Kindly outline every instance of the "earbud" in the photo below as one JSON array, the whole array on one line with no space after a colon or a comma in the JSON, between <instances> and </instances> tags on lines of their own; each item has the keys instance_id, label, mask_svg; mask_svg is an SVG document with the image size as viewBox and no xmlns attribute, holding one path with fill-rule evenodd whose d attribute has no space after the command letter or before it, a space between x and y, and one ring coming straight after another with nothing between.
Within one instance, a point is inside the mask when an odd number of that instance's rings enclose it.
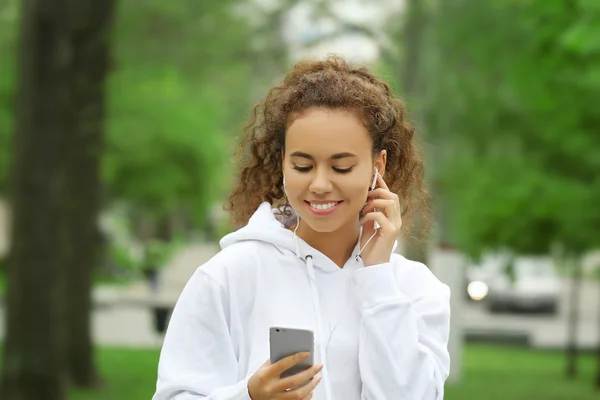
<instances>
[{"instance_id":1,"label":"earbud","mask_svg":"<svg viewBox=\"0 0 600 400\"><path fill-rule=\"evenodd\" d=\"M376 186L377 179L379 175L379 172L377 168L375 168L375 172L372 184L370 188L370 190L374 190Z\"/></svg>"},{"instance_id":2,"label":"earbud","mask_svg":"<svg viewBox=\"0 0 600 400\"><path fill-rule=\"evenodd\" d=\"M363 246L359 250L358 254L356 256L356 260L358 261L362 252L377 234L376 230L377 231L380 227L379 223L375 220L373 224L375 231ZM380 175L378 170L376 167L374 176L373 181L370 187L370 190L374 190L376 186L377 180L377 179ZM376 208L375 211L377 211Z\"/></svg>"},{"instance_id":3,"label":"earbud","mask_svg":"<svg viewBox=\"0 0 600 400\"><path fill-rule=\"evenodd\" d=\"M283 186L284 194L287 196L286 184L285 177L284 175L283 178Z\"/></svg>"},{"instance_id":4,"label":"earbud","mask_svg":"<svg viewBox=\"0 0 600 400\"><path fill-rule=\"evenodd\" d=\"M370 190L374 190L376 186L377 179L380 175L378 170L379 169L375 168L375 172L374 177ZM380 228L380 226L378 222L376 221L374 221L374 229L376 230Z\"/></svg>"}]
</instances>

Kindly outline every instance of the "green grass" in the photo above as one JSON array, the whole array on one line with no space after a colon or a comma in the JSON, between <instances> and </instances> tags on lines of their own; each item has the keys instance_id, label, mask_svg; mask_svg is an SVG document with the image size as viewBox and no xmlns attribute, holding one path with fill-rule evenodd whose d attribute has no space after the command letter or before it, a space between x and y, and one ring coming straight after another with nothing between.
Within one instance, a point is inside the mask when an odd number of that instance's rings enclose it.
<instances>
[{"instance_id":1,"label":"green grass","mask_svg":"<svg viewBox=\"0 0 600 400\"><path fill-rule=\"evenodd\" d=\"M159 350L136 350L124 349L102 348L97 353L97 358L103 383L102 388L95 390L72 390L68 400L151 400L156 384L156 376L159 354Z\"/></svg>"},{"instance_id":2,"label":"green grass","mask_svg":"<svg viewBox=\"0 0 600 400\"><path fill-rule=\"evenodd\" d=\"M532 399L555 400L586 400L599 399L600 395L593 390L594 359L590 355L582 356L580 364L581 370L580 378L570 382L564 378L564 358L561 352L542 352L517 348L471 345L467 349L464 360L463 379L460 385L456 386L447 385L445 400L528 400ZM105 348L98 351L98 360L105 383L102 389L91 391L77 390L72 392L69 400L150 400L154 391L159 350L130 350Z\"/></svg>"},{"instance_id":3,"label":"green grass","mask_svg":"<svg viewBox=\"0 0 600 400\"><path fill-rule=\"evenodd\" d=\"M582 356L579 363L580 369L579 379L571 381L567 380L564 375L565 356L560 352L543 352L518 348L482 346L471 345L467 349L464 360L463 379L458 386L447 385L445 400L469 400L473 399L500 400L527 400L531 399L558 400L591 400L600 398L600 393L593 391L593 376L595 369L593 356L589 355Z\"/></svg>"}]
</instances>

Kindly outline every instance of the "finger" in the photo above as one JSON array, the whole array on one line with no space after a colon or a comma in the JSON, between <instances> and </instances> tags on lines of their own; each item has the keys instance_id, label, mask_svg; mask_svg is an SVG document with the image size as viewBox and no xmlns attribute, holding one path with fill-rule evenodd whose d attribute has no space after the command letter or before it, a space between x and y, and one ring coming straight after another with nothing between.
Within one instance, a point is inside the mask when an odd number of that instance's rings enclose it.
<instances>
[{"instance_id":1,"label":"finger","mask_svg":"<svg viewBox=\"0 0 600 400\"><path fill-rule=\"evenodd\" d=\"M317 374L322 370L322 365L316 365L314 366L294 375L280 380L275 387L276 387L276 390L281 391L299 386L301 384L310 380Z\"/></svg>"},{"instance_id":2,"label":"finger","mask_svg":"<svg viewBox=\"0 0 600 400\"><path fill-rule=\"evenodd\" d=\"M399 196L395 193L392 192L387 189L383 188L377 188L373 190L368 192L368 198L374 199L378 198L399 200Z\"/></svg>"},{"instance_id":3,"label":"finger","mask_svg":"<svg viewBox=\"0 0 600 400\"><path fill-rule=\"evenodd\" d=\"M302 353L297 353L290 356L284 358L271 365L269 369L269 376L274 377L278 377L285 371L289 369L295 365L309 358L311 353L305 352L300 352Z\"/></svg>"},{"instance_id":4,"label":"finger","mask_svg":"<svg viewBox=\"0 0 600 400\"><path fill-rule=\"evenodd\" d=\"M389 188L383 179L384 178L380 175L382 174L377 174L377 186L379 186L379 187L389 191Z\"/></svg>"},{"instance_id":5,"label":"finger","mask_svg":"<svg viewBox=\"0 0 600 400\"><path fill-rule=\"evenodd\" d=\"M313 397L313 392L309 393L306 397L304 397L300 400L311 400Z\"/></svg>"},{"instance_id":6,"label":"finger","mask_svg":"<svg viewBox=\"0 0 600 400\"><path fill-rule=\"evenodd\" d=\"M362 217L359 221L362 227L361 240L361 246L363 246L366 240L368 240L376 232L373 221L367 221L365 222Z\"/></svg>"},{"instance_id":7,"label":"finger","mask_svg":"<svg viewBox=\"0 0 600 400\"><path fill-rule=\"evenodd\" d=\"M284 399L302 399L312 394L312 393L316 387L320 382L323 377L319 376L314 378L311 382L306 385L294 390L285 393L282 397Z\"/></svg>"},{"instance_id":8,"label":"finger","mask_svg":"<svg viewBox=\"0 0 600 400\"><path fill-rule=\"evenodd\" d=\"M399 205L396 200L384 199L374 199L369 201L363 211L366 214L375 211L383 211L386 216L394 225L399 226L401 225L401 214L400 210Z\"/></svg>"},{"instance_id":9,"label":"finger","mask_svg":"<svg viewBox=\"0 0 600 400\"><path fill-rule=\"evenodd\" d=\"M383 212L375 211L365 214L361 221L362 224L365 224L370 221L377 221L381 228L382 234L397 236L399 233L399 228L395 228L397 227L385 216Z\"/></svg>"},{"instance_id":10,"label":"finger","mask_svg":"<svg viewBox=\"0 0 600 400\"><path fill-rule=\"evenodd\" d=\"M396 208L396 204L394 200L388 199L370 199L367 203L366 207L364 209L364 213L373 212L375 209L384 210L386 211L386 215L390 216L395 214Z\"/></svg>"},{"instance_id":11,"label":"finger","mask_svg":"<svg viewBox=\"0 0 600 400\"><path fill-rule=\"evenodd\" d=\"M394 210L397 211L398 216L400 216L401 212L400 199L398 195L382 188L379 188L369 192L366 206L369 206L370 202L381 199L393 201L394 205Z\"/></svg>"}]
</instances>

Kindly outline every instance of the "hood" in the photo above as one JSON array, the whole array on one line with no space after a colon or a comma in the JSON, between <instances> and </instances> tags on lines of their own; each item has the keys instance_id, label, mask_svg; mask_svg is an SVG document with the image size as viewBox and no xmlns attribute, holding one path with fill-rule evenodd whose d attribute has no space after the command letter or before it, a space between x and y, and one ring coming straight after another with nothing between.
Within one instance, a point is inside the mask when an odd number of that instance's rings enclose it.
<instances>
[{"instance_id":1,"label":"hood","mask_svg":"<svg viewBox=\"0 0 600 400\"><path fill-rule=\"evenodd\" d=\"M312 257L315 267L325 271L332 272L339 271L340 268L324 254L313 248L303 240L295 235L292 231L286 228L294 225L297 219L295 215L288 217L282 214L280 209L274 208L267 202L263 202L250 219L247 225L238 230L223 237L220 242L220 247L224 249L236 243L244 241L258 241L272 244L282 252L305 259L308 255ZM357 264L362 265L362 261L356 257L359 251L359 243L358 241L347 264ZM397 246L397 241L394 246L394 252ZM295 247L298 242L298 248Z\"/></svg>"},{"instance_id":2,"label":"hood","mask_svg":"<svg viewBox=\"0 0 600 400\"><path fill-rule=\"evenodd\" d=\"M291 256L298 257L304 259L311 255L315 267L327 272L335 272L341 270L338 266L326 256L317 250L313 248L300 238L295 235L294 232L286 228L292 226L296 223L297 219L295 215L288 217L283 214L279 208L274 208L267 202L263 202L250 219L247 225L234 232L223 237L220 241L220 247L224 249L236 243L244 241L258 241L274 245L278 250ZM353 257L357 252L356 247L353 253ZM295 247L297 242L298 248Z\"/></svg>"},{"instance_id":3,"label":"hood","mask_svg":"<svg viewBox=\"0 0 600 400\"><path fill-rule=\"evenodd\" d=\"M220 247L224 249L236 243L244 241L259 241L272 244L279 248L294 251L295 248L293 232L286 228L286 226L291 226L295 223L296 217L287 218L277 209L272 207L268 202L263 202L250 219L247 225L234 232L223 237L220 241Z\"/></svg>"}]
</instances>

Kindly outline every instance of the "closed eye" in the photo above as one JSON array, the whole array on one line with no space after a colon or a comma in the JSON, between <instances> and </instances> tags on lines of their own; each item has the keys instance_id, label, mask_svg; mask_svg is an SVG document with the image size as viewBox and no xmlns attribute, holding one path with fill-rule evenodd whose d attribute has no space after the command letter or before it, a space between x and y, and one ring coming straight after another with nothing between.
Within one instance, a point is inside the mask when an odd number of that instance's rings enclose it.
<instances>
[{"instance_id":1,"label":"closed eye","mask_svg":"<svg viewBox=\"0 0 600 400\"><path fill-rule=\"evenodd\" d=\"M294 164L293 169L294 169L300 172L304 172L302 173L309 172L312 168L312 166L307 166L303 167L295 165Z\"/></svg>"},{"instance_id":2,"label":"closed eye","mask_svg":"<svg viewBox=\"0 0 600 400\"><path fill-rule=\"evenodd\" d=\"M337 173L342 173L342 174L351 172L353 169L353 167L346 168L344 169L333 167L334 171L339 172Z\"/></svg>"},{"instance_id":3,"label":"closed eye","mask_svg":"<svg viewBox=\"0 0 600 400\"><path fill-rule=\"evenodd\" d=\"M313 167L314 166L300 166L294 165L293 168L294 169L300 172L305 173L310 171ZM352 171L354 167L344 168L340 168L332 167L332 168L335 172L343 174L348 173Z\"/></svg>"}]
</instances>

